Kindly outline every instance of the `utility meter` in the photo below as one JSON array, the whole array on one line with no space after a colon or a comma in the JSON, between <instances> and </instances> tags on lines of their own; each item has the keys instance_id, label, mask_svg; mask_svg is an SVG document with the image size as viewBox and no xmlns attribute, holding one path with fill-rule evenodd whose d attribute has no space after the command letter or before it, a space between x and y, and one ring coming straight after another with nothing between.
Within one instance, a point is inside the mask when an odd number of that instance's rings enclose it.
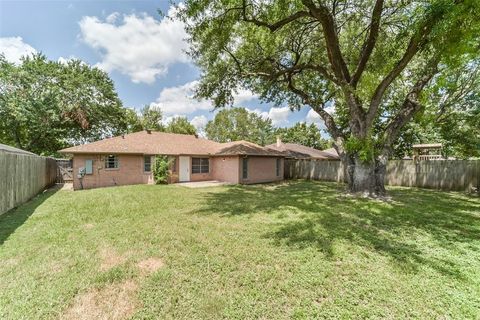
<instances>
[{"instance_id":1,"label":"utility meter","mask_svg":"<svg viewBox=\"0 0 480 320\"><path fill-rule=\"evenodd\" d=\"M82 168L79 168L78 175L77 177L80 179L84 177L86 173L86 169L84 167L80 167Z\"/></svg>"}]
</instances>

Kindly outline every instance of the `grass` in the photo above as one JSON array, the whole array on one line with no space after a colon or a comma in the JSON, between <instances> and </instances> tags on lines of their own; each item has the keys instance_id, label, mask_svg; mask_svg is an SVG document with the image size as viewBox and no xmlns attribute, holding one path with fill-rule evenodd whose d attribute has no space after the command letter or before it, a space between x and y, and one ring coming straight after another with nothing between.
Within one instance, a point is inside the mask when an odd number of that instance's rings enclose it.
<instances>
[{"instance_id":1,"label":"grass","mask_svg":"<svg viewBox=\"0 0 480 320\"><path fill-rule=\"evenodd\" d=\"M406 188L390 188L392 202L381 202L344 196L335 184L303 181L274 185L239 186L193 189L176 186L130 186L73 192L65 191L48 191L26 204L0 217L0 319L41 318L117 318L130 317L136 319L256 318L271 319L294 318L479 318L480 305L480 199L461 194Z\"/></svg>"}]
</instances>

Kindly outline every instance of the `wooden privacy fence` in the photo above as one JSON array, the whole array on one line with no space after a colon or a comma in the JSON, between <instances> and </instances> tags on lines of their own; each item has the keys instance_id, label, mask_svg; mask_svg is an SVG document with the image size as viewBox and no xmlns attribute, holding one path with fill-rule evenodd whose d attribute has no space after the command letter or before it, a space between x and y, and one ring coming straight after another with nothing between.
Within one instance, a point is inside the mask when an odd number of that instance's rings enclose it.
<instances>
[{"instance_id":1,"label":"wooden privacy fence","mask_svg":"<svg viewBox=\"0 0 480 320\"><path fill-rule=\"evenodd\" d=\"M445 190L470 191L480 188L480 160L451 160L423 161L415 162L411 160L390 160L387 165L385 179L387 185L429 188ZM330 181L344 182L344 168L341 161L315 160L301 160L287 159L285 162L285 179L308 179Z\"/></svg>"},{"instance_id":2,"label":"wooden privacy fence","mask_svg":"<svg viewBox=\"0 0 480 320\"><path fill-rule=\"evenodd\" d=\"M55 159L24 153L7 152L0 150L0 214L5 212L27 201L47 187L55 183L57 174L57 167Z\"/></svg>"}]
</instances>

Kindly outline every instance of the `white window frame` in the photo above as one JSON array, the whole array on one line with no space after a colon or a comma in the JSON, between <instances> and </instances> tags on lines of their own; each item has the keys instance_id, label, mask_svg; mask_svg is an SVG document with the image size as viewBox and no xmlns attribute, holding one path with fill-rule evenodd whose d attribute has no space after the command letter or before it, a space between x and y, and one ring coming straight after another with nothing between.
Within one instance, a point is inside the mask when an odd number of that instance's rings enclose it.
<instances>
[{"instance_id":1,"label":"white window frame","mask_svg":"<svg viewBox=\"0 0 480 320\"><path fill-rule=\"evenodd\" d=\"M114 154L108 154L110 155L106 155L104 161L105 170L118 170L119 168L119 156ZM111 162L109 158L111 157L114 157L113 162L114 166L113 168L108 166L107 164Z\"/></svg>"},{"instance_id":2,"label":"white window frame","mask_svg":"<svg viewBox=\"0 0 480 320\"><path fill-rule=\"evenodd\" d=\"M153 161L152 160L152 156L150 155L144 155L143 160L143 169L144 173L151 173L152 171L152 165ZM144 160L149 159L149 162L150 170L146 171L148 170L145 169L146 167L147 162Z\"/></svg>"},{"instance_id":3,"label":"white window frame","mask_svg":"<svg viewBox=\"0 0 480 320\"><path fill-rule=\"evenodd\" d=\"M245 158L247 157L243 158L242 159L242 179L244 180L248 180L248 174L249 158Z\"/></svg>"},{"instance_id":4,"label":"white window frame","mask_svg":"<svg viewBox=\"0 0 480 320\"><path fill-rule=\"evenodd\" d=\"M210 165L209 161L210 159L206 157L192 157L192 174L208 174L210 171ZM199 160L199 164L195 164L194 166L194 160L195 160L197 159ZM197 172L196 173L194 168L198 168L199 171ZM206 165L205 163L206 160ZM206 167L206 172L205 170Z\"/></svg>"}]
</instances>

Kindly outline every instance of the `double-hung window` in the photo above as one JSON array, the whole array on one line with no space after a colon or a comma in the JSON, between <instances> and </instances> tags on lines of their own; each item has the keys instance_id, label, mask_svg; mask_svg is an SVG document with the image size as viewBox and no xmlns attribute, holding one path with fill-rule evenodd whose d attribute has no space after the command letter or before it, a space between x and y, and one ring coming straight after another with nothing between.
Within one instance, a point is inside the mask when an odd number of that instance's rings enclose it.
<instances>
[{"instance_id":1,"label":"double-hung window","mask_svg":"<svg viewBox=\"0 0 480 320\"><path fill-rule=\"evenodd\" d=\"M192 158L192 172L193 174L198 173L208 173L209 171L209 158Z\"/></svg>"},{"instance_id":2,"label":"double-hung window","mask_svg":"<svg viewBox=\"0 0 480 320\"><path fill-rule=\"evenodd\" d=\"M119 166L118 156L116 155L107 155L105 158L105 168L108 169L117 169Z\"/></svg>"},{"instance_id":3,"label":"double-hung window","mask_svg":"<svg viewBox=\"0 0 480 320\"><path fill-rule=\"evenodd\" d=\"M248 158L243 158L242 161L242 178L244 179L248 179Z\"/></svg>"},{"instance_id":4,"label":"double-hung window","mask_svg":"<svg viewBox=\"0 0 480 320\"><path fill-rule=\"evenodd\" d=\"M144 172L151 172L151 161L152 157L149 155L145 155L144 158Z\"/></svg>"}]
</instances>

